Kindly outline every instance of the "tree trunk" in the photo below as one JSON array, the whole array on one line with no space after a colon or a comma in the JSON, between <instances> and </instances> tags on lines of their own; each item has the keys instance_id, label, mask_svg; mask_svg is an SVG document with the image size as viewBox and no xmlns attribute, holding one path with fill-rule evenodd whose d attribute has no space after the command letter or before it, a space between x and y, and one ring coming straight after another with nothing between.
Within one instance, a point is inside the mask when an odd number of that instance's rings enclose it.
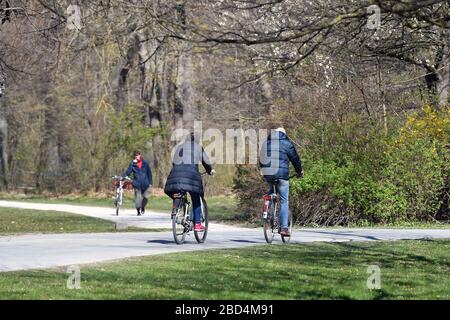
<instances>
[{"instance_id":1,"label":"tree trunk","mask_svg":"<svg viewBox=\"0 0 450 320\"><path fill-rule=\"evenodd\" d=\"M139 59L139 67L141 75L141 98L143 102L144 110L144 123L146 127L158 129L161 127L161 110L163 106L161 96L161 89L162 85L161 80L163 62L160 58L161 45L155 40L144 42L145 36L141 33L136 34L137 51ZM161 186L162 182L161 177L163 176L160 164L164 154L162 151L163 141L161 135L156 135L152 140L148 142L148 150L144 156L148 159L154 174L154 186Z\"/></svg>"},{"instance_id":2,"label":"tree trunk","mask_svg":"<svg viewBox=\"0 0 450 320\"><path fill-rule=\"evenodd\" d=\"M8 152L7 154L8 146L8 126L7 121L4 115L5 113L4 102L4 98L2 98L4 93L5 88L6 76L1 70L0 73L0 158L0 190L6 189L8 185Z\"/></svg>"},{"instance_id":3,"label":"tree trunk","mask_svg":"<svg viewBox=\"0 0 450 320\"><path fill-rule=\"evenodd\" d=\"M436 73L438 73L437 77L438 81L436 85L436 89L439 99L439 104L440 106L444 106L448 105L449 101L449 96L448 92L449 90L450 68L450 64L449 66L450 61L449 57L448 50L447 51L444 55L443 60L440 65L441 65L440 70Z\"/></svg>"},{"instance_id":4,"label":"tree trunk","mask_svg":"<svg viewBox=\"0 0 450 320\"><path fill-rule=\"evenodd\" d=\"M129 46L127 53L126 61L122 68L120 69L118 81L118 87L116 97L117 101L116 106L116 111L121 112L124 110L125 106L128 102L128 83L127 85L130 69L133 67L135 58L138 50L139 50L139 43L138 38L133 31L132 34Z\"/></svg>"},{"instance_id":5,"label":"tree trunk","mask_svg":"<svg viewBox=\"0 0 450 320\"><path fill-rule=\"evenodd\" d=\"M431 104L436 107L441 106L446 106L449 102L448 90L449 86L449 65L440 68L442 69L435 72L431 72L427 74L425 78L428 92L430 97Z\"/></svg>"},{"instance_id":6,"label":"tree trunk","mask_svg":"<svg viewBox=\"0 0 450 320\"><path fill-rule=\"evenodd\" d=\"M51 82L51 78L49 74L44 74L40 81L39 94L44 97L43 102L45 106L43 113L44 121L42 131L42 138L39 150L38 165L37 169L36 186L39 190L46 189L56 191L59 181L58 176L61 172L61 162L60 151L58 146L60 121L61 122L60 116L53 99L49 95L49 90Z\"/></svg>"},{"instance_id":7,"label":"tree trunk","mask_svg":"<svg viewBox=\"0 0 450 320\"><path fill-rule=\"evenodd\" d=\"M8 185L8 128L8 124L6 119L3 115L3 103L0 97L0 190L7 189Z\"/></svg>"},{"instance_id":8,"label":"tree trunk","mask_svg":"<svg viewBox=\"0 0 450 320\"><path fill-rule=\"evenodd\" d=\"M178 65L178 58L174 59L174 63L170 66L168 72L169 72L168 87L169 108L172 110L173 124L173 129L176 133L174 137L175 139L173 146L176 144L176 141L180 141L182 137L181 131L183 128L183 106L182 101L180 101L177 93L178 89L177 87Z\"/></svg>"},{"instance_id":9,"label":"tree trunk","mask_svg":"<svg viewBox=\"0 0 450 320\"><path fill-rule=\"evenodd\" d=\"M176 102L175 109L176 107L175 113L178 117L181 116L184 129L193 130L194 126L195 114L194 110L196 103L196 94L193 82L195 78L194 73L194 67L191 54L187 51L187 47L183 46L178 57L178 69L176 81L176 87L175 98ZM180 122L178 118L176 122Z\"/></svg>"},{"instance_id":10,"label":"tree trunk","mask_svg":"<svg viewBox=\"0 0 450 320\"><path fill-rule=\"evenodd\" d=\"M449 44L450 40L447 38L450 36L448 32L443 31L441 39L442 39L443 43L442 47L438 50L435 64L433 70L428 70L429 72L425 78L428 90L431 97L432 104L436 106L444 106L448 105L449 101L449 93L448 95L449 87L450 67L449 48Z\"/></svg>"},{"instance_id":11,"label":"tree trunk","mask_svg":"<svg viewBox=\"0 0 450 320\"><path fill-rule=\"evenodd\" d=\"M276 111L276 107L273 102L273 91L272 86L269 80L268 75L264 75L261 79L262 85L262 94L265 99L267 102L267 111L270 119L273 119L275 115Z\"/></svg>"}]
</instances>

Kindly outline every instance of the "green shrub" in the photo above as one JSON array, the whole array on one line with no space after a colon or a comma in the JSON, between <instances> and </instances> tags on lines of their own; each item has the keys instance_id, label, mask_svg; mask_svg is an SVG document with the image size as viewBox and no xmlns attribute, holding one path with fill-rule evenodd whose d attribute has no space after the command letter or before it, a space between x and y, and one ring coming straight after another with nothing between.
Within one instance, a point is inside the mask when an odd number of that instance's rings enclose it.
<instances>
[{"instance_id":1,"label":"green shrub","mask_svg":"<svg viewBox=\"0 0 450 320\"><path fill-rule=\"evenodd\" d=\"M260 220L260 216L263 203L263 196L268 190L267 184L261 175L256 165L238 165L236 168L236 172L233 181L233 189L238 198L238 206L241 212L243 212L243 217L249 221L254 222Z\"/></svg>"},{"instance_id":2,"label":"green shrub","mask_svg":"<svg viewBox=\"0 0 450 320\"><path fill-rule=\"evenodd\" d=\"M448 110L437 111L426 106L421 113L414 114L407 118L403 127L387 136L382 129L358 116L350 117L348 121L336 123L315 124L317 129L306 131L303 127L290 135L294 137L300 137L309 143L301 151L305 174L304 178L291 180L290 198L291 208L298 223L319 225L389 223L412 221L420 221L449 218L449 195L450 157L449 153L450 133L450 114ZM257 217L260 211L262 192L261 183L262 178L247 168L240 168L235 183L235 189L240 200L241 209L253 217Z\"/></svg>"}]
</instances>

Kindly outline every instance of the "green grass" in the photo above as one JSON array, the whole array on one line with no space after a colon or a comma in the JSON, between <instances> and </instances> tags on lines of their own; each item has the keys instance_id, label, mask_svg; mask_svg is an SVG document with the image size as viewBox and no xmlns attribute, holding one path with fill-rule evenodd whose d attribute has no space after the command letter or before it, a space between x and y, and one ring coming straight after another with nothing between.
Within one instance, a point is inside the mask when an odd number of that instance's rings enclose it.
<instances>
[{"instance_id":1,"label":"green grass","mask_svg":"<svg viewBox=\"0 0 450 320\"><path fill-rule=\"evenodd\" d=\"M375 229L450 229L450 223L447 221L424 222L422 221L402 221L402 222L379 224L357 223L350 224L347 226L321 226L316 224L306 225L302 225L301 228L312 228L335 229L347 229L351 228L356 229L368 229L366 228Z\"/></svg>"},{"instance_id":2,"label":"green grass","mask_svg":"<svg viewBox=\"0 0 450 320\"><path fill-rule=\"evenodd\" d=\"M82 205L108 207L113 207L114 200L113 196L101 196L92 197L79 195L79 196L46 197L41 195L31 195L23 196L8 194L6 195L0 195L0 200L26 201L37 202L42 202L54 204L63 204ZM210 220L231 221L240 216L237 206L237 200L235 197L227 196L215 196L206 198L208 205ZM172 207L172 200L166 196L150 196L147 209L159 211L170 212ZM127 192L124 197L123 206L126 208L135 208L134 203L134 196Z\"/></svg>"},{"instance_id":3,"label":"green grass","mask_svg":"<svg viewBox=\"0 0 450 320\"><path fill-rule=\"evenodd\" d=\"M400 222L385 224L355 224L349 225L349 228L372 228L376 229L385 228L390 229L388 228L401 229L412 229L410 228L419 229L450 229L450 223L447 221L424 222L420 221L404 221Z\"/></svg>"},{"instance_id":4,"label":"green grass","mask_svg":"<svg viewBox=\"0 0 450 320\"><path fill-rule=\"evenodd\" d=\"M0 208L0 235L8 235L28 233L81 233L104 232L115 232L115 223L106 220L79 215L62 212L46 211L23 209ZM159 231L158 229L152 230L129 227L126 231Z\"/></svg>"},{"instance_id":5,"label":"green grass","mask_svg":"<svg viewBox=\"0 0 450 320\"><path fill-rule=\"evenodd\" d=\"M63 268L55 270L0 273L0 299L450 299L450 240L429 241L368 242L362 243L321 243L298 245L265 245L248 248L172 254L130 259L113 263L81 266L81 288L77 290L66 289L68 275ZM381 290L371 290L367 289L368 265L378 265L381 270Z\"/></svg>"}]
</instances>

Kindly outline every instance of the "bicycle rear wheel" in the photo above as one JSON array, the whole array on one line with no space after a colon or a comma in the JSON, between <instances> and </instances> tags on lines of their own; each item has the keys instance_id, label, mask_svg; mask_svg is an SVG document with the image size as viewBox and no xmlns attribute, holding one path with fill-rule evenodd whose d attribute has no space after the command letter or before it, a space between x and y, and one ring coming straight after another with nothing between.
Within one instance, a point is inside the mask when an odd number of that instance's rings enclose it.
<instances>
[{"instance_id":1,"label":"bicycle rear wheel","mask_svg":"<svg viewBox=\"0 0 450 320\"><path fill-rule=\"evenodd\" d=\"M278 208L277 210L278 205L277 202L271 201L270 205L269 206L267 217L268 218L264 219L263 224L264 235L267 243L272 243L274 237L275 231L274 218L277 213Z\"/></svg>"},{"instance_id":2,"label":"bicycle rear wheel","mask_svg":"<svg viewBox=\"0 0 450 320\"><path fill-rule=\"evenodd\" d=\"M206 239L208 230L208 210L206 201L202 196L201 200L202 214L202 223L204 224L205 230L202 232L198 232L194 231L194 234L196 239L198 243L204 243Z\"/></svg>"},{"instance_id":3,"label":"bicycle rear wheel","mask_svg":"<svg viewBox=\"0 0 450 320\"><path fill-rule=\"evenodd\" d=\"M181 244L184 243L187 231L185 225L185 205L181 204L180 204L176 210L176 214L172 215L172 223L173 235L174 239L177 244Z\"/></svg>"},{"instance_id":4,"label":"bicycle rear wheel","mask_svg":"<svg viewBox=\"0 0 450 320\"><path fill-rule=\"evenodd\" d=\"M289 210L288 224L289 232L290 236L285 236L281 235L282 240L284 243L288 243L290 242L292 237L293 223L293 216L291 211Z\"/></svg>"}]
</instances>

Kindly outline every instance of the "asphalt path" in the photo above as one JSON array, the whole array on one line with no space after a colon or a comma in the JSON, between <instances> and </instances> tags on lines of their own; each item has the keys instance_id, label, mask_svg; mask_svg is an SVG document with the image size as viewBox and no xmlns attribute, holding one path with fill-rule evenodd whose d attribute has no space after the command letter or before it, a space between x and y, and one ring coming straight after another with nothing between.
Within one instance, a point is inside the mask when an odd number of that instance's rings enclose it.
<instances>
[{"instance_id":1,"label":"asphalt path","mask_svg":"<svg viewBox=\"0 0 450 320\"><path fill-rule=\"evenodd\" d=\"M0 272L34 269L43 269L73 265L78 265L110 261L132 257L145 256L180 252L245 247L265 243L262 228L246 228L221 224L211 223L206 242L202 244L197 243L193 233L188 234L185 244L179 245L175 244L171 232L140 232L48 234L29 234L9 236L0 236ZM398 240L429 239L450 238L450 229L351 229L302 229L293 230L291 243L328 242ZM66 212L100 218L113 221L121 227L132 226L142 228L171 228L170 213L148 211L144 216L136 216L135 210L123 210L117 218L113 208L11 201L0 201L0 207L4 207ZM273 244L283 244L278 234L274 240Z\"/></svg>"}]
</instances>

